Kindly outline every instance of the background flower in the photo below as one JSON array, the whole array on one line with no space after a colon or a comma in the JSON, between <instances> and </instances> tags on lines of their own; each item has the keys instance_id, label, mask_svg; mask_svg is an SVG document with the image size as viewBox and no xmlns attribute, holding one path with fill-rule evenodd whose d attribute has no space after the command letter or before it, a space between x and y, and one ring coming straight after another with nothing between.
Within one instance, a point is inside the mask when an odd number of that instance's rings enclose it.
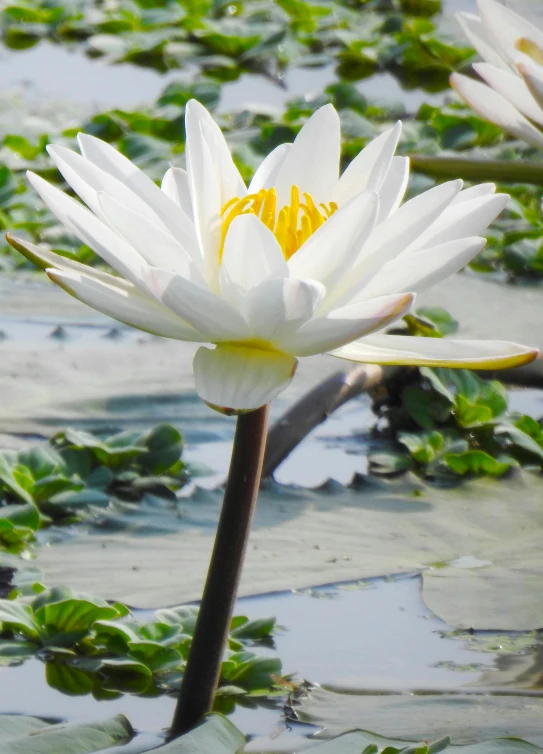
<instances>
[{"instance_id":1,"label":"background flower","mask_svg":"<svg viewBox=\"0 0 543 754\"><path fill-rule=\"evenodd\" d=\"M198 394L210 405L229 412L251 410L268 402L287 386L295 373L297 358L327 352L346 359L392 364L424 364L486 368L515 365L533 359L535 350L503 342L440 341L374 334L410 310L415 293L465 266L485 245L480 235L505 206L508 196L494 193L495 185L485 184L462 191L461 180L441 184L401 205L406 188L409 167L407 158L393 156L400 134L400 123L379 136L364 149L339 176L340 131L338 114L330 104L320 109L306 123L293 143L278 146L264 161L246 189L221 132L205 108L193 99L186 107L186 171L174 166L165 174L161 189L109 144L86 134L79 134L80 155L62 146L49 146L49 152L63 176L89 209L31 172L28 179L60 221L115 269L121 277L98 271L13 238L9 242L46 270L51 279L81 301L127 324L161 336L216 345L198 349L193 365Z\"/></svg>"},{"instance_id":2,"label":"background flower","mask_svg":"<svg viewBox=\"0 0 543 754\"><path fill-rule=\"evenodd\" d=\"M463 75L454 72L449 81L464 101L484 118L539 149L543 148L543 93L543 32L531 23L496 0L476 0L480 16L464 12L455 14L467 37L484 61L472 64L475 70L486 83L482 83Z\"/></svg>"}]
</instances>

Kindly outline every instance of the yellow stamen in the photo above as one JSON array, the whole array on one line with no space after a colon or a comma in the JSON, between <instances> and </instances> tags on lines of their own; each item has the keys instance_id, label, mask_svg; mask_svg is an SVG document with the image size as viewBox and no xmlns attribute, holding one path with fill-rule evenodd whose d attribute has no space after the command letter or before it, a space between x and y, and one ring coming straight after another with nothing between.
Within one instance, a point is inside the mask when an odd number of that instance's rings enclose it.
<instances>
[{"instance_id":1,"label":"yellow stamen","mask_svg":"<svg viewBox=\"0 0 543 754\"><path fill-rule=\"evenodd\" d=\"M337 209L337 205L334 201L327 204L322 203L317 207L309 194L303 193L305 202L300 203L300 194L298 186L291 186L290 203L278 210L276 193L274 189L261 189L257 194L250 194L241 199L236 197L225 204L221 211L222 221L219 259L222 259L226 235L231 224L236 217L245 214L255 214L267 228L273 232L281 248L286 259L290 258L308 239Z\"/></svg>"},{"instance_id":2,"label":"yellow stamen","mask_svg":"<svg viewBox=\"0 0 543 754\"><path fill-rule=\"evenodd\" d=\"M292 186L291 191L291 200L289 216L289 228L295 230L297 226L298 222L299 206L299 191L297 186Z\"/></svg>"}]
</instances>

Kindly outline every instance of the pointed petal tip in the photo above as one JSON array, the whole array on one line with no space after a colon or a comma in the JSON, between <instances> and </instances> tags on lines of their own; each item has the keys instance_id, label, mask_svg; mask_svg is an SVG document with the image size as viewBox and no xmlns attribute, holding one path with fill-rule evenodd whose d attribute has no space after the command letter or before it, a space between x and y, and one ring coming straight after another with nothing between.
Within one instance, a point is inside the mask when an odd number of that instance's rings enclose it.
<instances>
[{"instance_id":1,"label":"pointed petal tip","mask_svg":"<svg viewBox=\"0 0 543 754\"><path fill-rule=\"evenodd\" d=\"M522 352L520 352L509 357L501 357L497 358L493 361L489 360L487 364L483 364L478 367L481 370L504 369L513 368L526 365L531 363L539 357L540 353L539 349L535 348L527 348ZM519 349L524 347L519 345Z\"/></svg>"},{"instance_id":2,"label":"pointed petal tip","mask_svg":"<svg viewBox=\"0 0 543 754\"><path fill-rule=\"evenodd\" d=\"M50 263L43 260L40 257L37 253L38 249L34 245L29 242L14 236L8 231L5 236L8 243L25 257L29 261L44 270Z\"/></svg>"},{"instance_id":3,"label":"pointed petal tip","mask_svg":"<svg viewBox=\"0 0 543 754\"><path fill-rule=\"evenodd\" d=\"M67 293L73 297L78 298L73 289L69 284L69 280L78 277L68 272L59 271L53 268L45 268L45 271L50 280L61 288Z\"/></svg>"}]
</instances>

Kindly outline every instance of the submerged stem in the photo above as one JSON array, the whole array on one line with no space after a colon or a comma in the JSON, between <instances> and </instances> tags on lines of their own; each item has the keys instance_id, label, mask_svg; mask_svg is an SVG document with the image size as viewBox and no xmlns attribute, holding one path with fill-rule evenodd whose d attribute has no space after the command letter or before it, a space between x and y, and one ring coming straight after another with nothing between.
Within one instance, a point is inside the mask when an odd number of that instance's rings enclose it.
<instances>
[{"instance_id":1,"label":"submerged stem","mask_svg":"<svg viewBox=\"0 0 543 754\"><path fill-rule=\"evenodd\" d=\"M202 599L175 712L170 731L170 738L175 738L192 729L199 719L212 708L241 572L261 477L268 423L269 405L238 417L228 478L214 546Z\"/></svg>"}]
</instances>

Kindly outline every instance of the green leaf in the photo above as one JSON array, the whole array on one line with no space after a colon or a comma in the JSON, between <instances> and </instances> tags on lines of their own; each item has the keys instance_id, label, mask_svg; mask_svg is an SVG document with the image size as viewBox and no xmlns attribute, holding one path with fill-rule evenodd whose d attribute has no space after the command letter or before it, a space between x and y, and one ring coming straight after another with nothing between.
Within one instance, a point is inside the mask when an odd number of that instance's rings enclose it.
<instances>
[{"instance_id":1,"label":"green leaf","mask_svg":"<svg viewBox=\"0 0 543 754\"><path fill-rule=\"evenodd\" d=\"M231 683L241 686L249 691L266 689L273 685L272 675L280 676L282 668L279 658L259 657L254 654L251 658L236 665L235 669L227 674L226 679ZM248 653L239 653L239 655L233 655L228 659L237 663L238 657Z\"/></svg>"},{"instance_id":2,"label":"green leaf","mask_svg":"<svg viewBox=\"0 0 543 754\"><path fill-rule=\"evenodd\" d=\"M514 449L519 449L535 459L540 463L543 463L543 447L539 444L537 431L541 434L541 429L536 421L524 416L515 426L508 424L500 424L496 429L496 435L506 435ZM534 424L537 425L538 430L534 431Z\"/></svg>"},{"instance_id":3,"label":"green leaf","mask_svg":"<svg viewBox=\"0 0 543 754\"><path fill-rule=\"evenodd\" d=\"M505 457L494 458L482 450L469 450L460 454L448 453L444 455L444 461L451 470L462 476L469 474L486 474L497 477L501 476L511 469L512 466L516 465L513 459Z\"/></svg>"},{"instance_id":4,"label":"green leaf","mask_svg":"<svg viewBox=\"0 0 543 754\"><path fill-rule=\"evenodd\" d=\"M143 693L148 689L152 682L152 671L144 664L135 660L119 658L106 659L108 658L97 661L95 669L100 679L102 686L106 689L123 693Z\"/></svg>"},{"instance_id":5,"label":"green leaf","mask_svg":"<svg viewBox=\"0 0 543 754\"><path fill-rule=\"evenodd\" d=\"M23 734L3 741L2 746L2 754L90 754L129 741L133 735L133 730L128 721L122 714L102 722L82 724L67 724L63 723L56 725L37 727L34 730L30 729L28 734ZM2 725L2 717L0 717L0 730Z\"/></svg>"},{"instance_id":6,"label":"green leaf","mask_svg":"<svg viewBox=\"0 0 543 754\"><path fill-rule=\"evenodd\" d=\"M13 473L13 456L4 451L0 455L0 482L4 484L7 489L24 502L32 504L33 500L32 496L28 491L25 486L22 486Z\"/></svg>"},{"instance_id":7,"label":"green leaf","mask_svg":"<svg viewBox=\"0 0 543 754\"><path fill-rule=\"evenodd\" d=\"M42 446L36 446L19 454L19 462L27 466L34 479L37 480L53 475L61 467L61 460L52 449Z\"/></svg>"},{"instance_id":8,"label":"green leaf","mask_svg":"<svg viewBox=\"0 0 543 754\"><path fill-rule=\"evenodd\" d=\"M260 619L250 620L241 615L232 620L230 635L235 638L240 639L245 639L256 640L268 636L272 633L276 623L275 617L271 617Z\"/></svg>"},{"instance_id":9,"label":"green leaf","mask_svg":"<svg viewBox=\"0 0 543 754\"><path fill-rule=\"evenodd\" d=\"M445 310L438 307L419 307L416 311L416 315L430 321L438 330L444 336L453 334L458 331L459 323Z\"/></svg>"},{"instance_id":10,"label":"green leaf","mask_svg":"<svg viewBox=\"0 0 543 754\"><path fill-rule=\"evenodd\" d=\"M414 460L422 464L427 464L434 460L443 446L444 442L442 434L436 431L413 433L402 432L398 434L398 438L399 442L406 446Z\"/></svg>"},{"instance_id":11,"label":"green leaf","mask_svg":"<svg viewBox=\"0 0 543 754\"><path fill-rule=\"evenodd\" d=\"M450 405L444 397L432 395L430 392L417 385L410 385L402 391L402 404L409 415L422 429L430 430L435 428L436 424L443 420L449 413L450 409Z\"/></svg>"},{"instance_id":12,"label":"green leaf","mask_svg":"<svg viewBox=\"0 0 543 754\"><path fill-rule=\"evenodd\" d=\"M141 466L147 469L153 474L160 474L168 470L180 459L183 448L182 436L176 428L167 424L161 424L153 428L144 438L144 443L149 450L139 457L138 462Z\"/></svg>"},{"instance_id":13,"label":"green leaf","mask_svg":"<svg viewBox=\"0 0 543 754\"><path fill-rule=\"evenodd\" d=\"M28 605L18 601L0 600L0 624L2 633L8 631L16 635L20 633L31 640L38 641L40 634L40 626L35 617L31 607Z\"/></svg>"},{"instance_id":14,"label":"green leaf","mask_svg":"<svg viewBox=\"0 0 543 754\"><path fill-rule=\"evenodd\" d=\"M140 626L134 621L129 622L116 620L96 620L93 625L93 629L96 635L98 641L103 641L104 637L112 637L116 639L120 639L125 645L132 641L139 641L139 630Z\"/></svg>"},{"instance_id":15,"label":"green leaf","mask_svg":"<svg viewBox=\"0 0 543 754\"><path fill-rule=\"evenodd\" d=\"M52 688L56 689L62 693L72 696L82 696L91 693L95 684L95 680L92 674L76 667L72 665L61 662L50 661L46 663L45 671L47 684Z\"/></svg>"},{"instance_id":16,"label":"green leaf","mask_svg":"<svg viewBox=\"0 0 543 754\"><path fill-rule=\"evenodd\" d=\"M72 492L71 491L63 492L53 496L48 502L48 509L53 508L64 509L86 507L90 505L104 508L109 505L111 498L109 494L105 493L100 490L91 488L87 488L80 491Z\"/></svg>"},{"instance_id":17,"label":"green leaf","mask_svg":"<svg viewBox=\"0 0 543 754\"><path fill-rule=\"evenodd\" d=\"M217 714L210 714L192 731L160 748L160 754L236 754L241 751L245 745L245 737L227 718Z\"/></svg>"},{"instance_id":18,"label":"green leaf","mask_svg":"<svg viewBox=\"0 0 543 754\"><path fill-rule=\"evenodd\" d=\"M464 396L459 394L455 399L455 405L454 414L456 422L462 427L473 427L486 424L494 419L490 408L478 403L470 403Z\"/></svg>"},{"instance_id":19,"label":"green leaf","mask_svg":"<svg viewBox=\"0 0 543 754\"><path fill-rule=\"evenodd\" d=\"M3 665L18 664L22 661L36 654L38 646L33 642L25 641L14 639L15 640L4 641L0 641L0 664Z\"/></svg>"},{"instance_id":20,"label":"green leaf","mask_svg":"<svg viewBox=\"0 0 543 754\"><path fill-rule=\"evenodd\" d=\"M0 531L2 531L2 525L8 523L16 527L23 527L32 531L36 531L40 525L40 515L38 510L34 504L16 504L14 505L8 505L0 507Z\"/></svg>"},{"instance_id":21,"label":"green leaf","mask_svg":"<svg viewBox=\"0 0 543 754\"><path fill-rule=\"evenodd\" d=\"M183 657L178 651L172 648L163 646L157 642L147 641L133 641L128 643L128 648L132 656L138 661L144 664L154 673L174 669L178 669L182 668L183 662Z\"/></svg>"}]
</instances>

